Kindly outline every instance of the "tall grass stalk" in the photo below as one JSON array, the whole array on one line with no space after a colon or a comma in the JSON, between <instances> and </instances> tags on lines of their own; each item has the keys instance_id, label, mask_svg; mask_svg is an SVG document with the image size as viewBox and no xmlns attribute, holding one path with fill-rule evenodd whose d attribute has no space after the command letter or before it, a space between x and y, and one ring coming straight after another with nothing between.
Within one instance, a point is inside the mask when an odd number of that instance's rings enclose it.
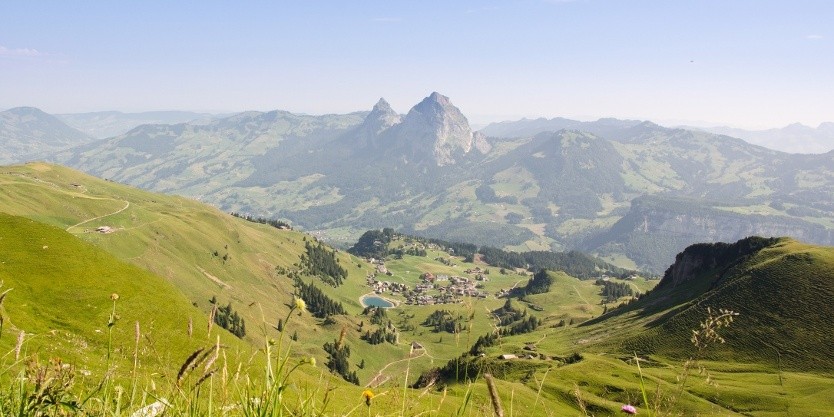
<instances>
[{"instance_id":1,"label":"tall grass stalk","mask_svg":"<svg viewBox=\"0 0 834 417\"><path fill-rule=\"evenodd\" d=\"M638 368L638 372L640 379L640 385L643 401L644 406L649 416L651 417L653 416L652 409L648 400L647 392L645 386L639 357L636 354L634 355L637 368Z\"/></svg>"},{"instance_id":2,"label":"tall grass stalk","mask_svg":"<svg viewBox=\"0 0 834 417\"><path fill-rule=\"evenodd\" d=\"M109 316L107 325L108 329L108 336L107 357L106 355L108 369L110 366L110 362L112 350L112 332L118 318L116 311L116 303L119 298L119 294L113 293L110 297L112 301L112 310Z\"/></svg>"}]
</instances>

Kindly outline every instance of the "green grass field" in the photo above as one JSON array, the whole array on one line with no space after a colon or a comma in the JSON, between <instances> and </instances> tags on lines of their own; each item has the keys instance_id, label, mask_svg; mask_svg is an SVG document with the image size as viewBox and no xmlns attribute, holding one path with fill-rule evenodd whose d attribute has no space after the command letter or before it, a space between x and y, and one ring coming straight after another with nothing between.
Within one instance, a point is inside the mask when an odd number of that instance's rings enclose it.
<instances>
[{"instance_id":1,"label":"green grass field","mask_svg":"<svg viewBox=\"0 0 834 417\"><path fill-rule=\"evenodd\" d=\"M469 349L477 338L495 331L495 318L489 313L505 304L494 296L497 291L527 284L529 273L508 271L451 257L454 267L434 260L451 258L443 251L429 250L427 256L385 260L391 275L377 278L415 286L424 272L471 277L464 270L477 267L491 270L481 289L490 294L484 299L464 297L459 304L418 306L402 304L386 312L399 331L399 343L371 345L359 337L371 326L358 299L371 291L364 281L375 265L343 252L337 252L338 263L349 272L344 284L334 289L314 277L306 277L349 312L326 323L305 313L293 315L282 336L273 326L291 310L293 295L292 280L275 269L295 270L309 235L245 221L186 198L149 193L45 163L3 168L0 179L0 227L0 292L12 288L2 303L3 328L0 337L0 380L5 385L19 377L29 359L59 357L79 374L77 388L95 386L109 370L108 385L98 394L105 415L124 415L162 394L171 398L180 366L194 349L211 346L219 334L225 356L223 370L209 377L210 387L194 402L207 411L209 397L219 416L220 407L234 405L263 386L267 340L282 340L282 350L291 349L289 365L314 357L320 366L301 366L293 374L284 397L291 415L493 415L494 409L483 379L419 389L402 388L433 367L440 367ZM742 298L725 291L697 303L739 311L740 317L726 332L727 345L715 350L703 363L715 385L693 371L683 386L677 378L687 371L683 362L694 350L684 337L704 319L703 308L691 308L669 321L666 308L646 314L634 308L600 321L602 313L627 299L603 305L600 287L591 280L581 280L554 271L549 293L533 295L512 303L544 321L534 332L501 338L485 351L482 372L493 371L505 416L614 415L625 402L646 411L631 347L647 345L655 349L641 357L650 406L659 408L657 415L828 415L834 404L834 384L825 355L828 328L819 321L795 329L773 328L781 320L811 314L794 306L825 312L830 295L831 248L819 248L787 240L748 259L748 273L732 283ZM240 340L213 325L212 336L207 334L212 295L223 305L230 302L247 323L247 336ZM351 348L350 365L361 381L358 387L326 371L323 344L340 338ZM439 308L463 318L464 330L456 334L434 331L422 322ZM754 355L760 340L794 340L781 355ZM138 386L136 399L112 406L117 385L125 389ZM119 294L112 346L108 348L108 320L113 308L112 293ZM658 282L640 278L624 282L644 294ZM376 394L369 411L360 394L368 383ZM196 397L194 391L177 397L184 408ZM18 360L14 352L21 329L26 333ZM709 288L704 284L685 288L693 297ZM563 358L579 353L583 359L568 365ZM788 298L767 300L768 291L776 291ZM516 354L522 358L503 362L500 354ZM766 306L775 313L763 316L755 306ZM112 234L94 232L100 225L113 228ZM135 322L141 330L139 344L135 340ZM384 297L403 302L403 297L385 293ZM425 347L412 352L411 341ZM232 382L238 366L242 370L237 382ZM132 373L137 349L137 373ZM230 415L250 415L239 409Z\"/></svg>"}]
</instances>

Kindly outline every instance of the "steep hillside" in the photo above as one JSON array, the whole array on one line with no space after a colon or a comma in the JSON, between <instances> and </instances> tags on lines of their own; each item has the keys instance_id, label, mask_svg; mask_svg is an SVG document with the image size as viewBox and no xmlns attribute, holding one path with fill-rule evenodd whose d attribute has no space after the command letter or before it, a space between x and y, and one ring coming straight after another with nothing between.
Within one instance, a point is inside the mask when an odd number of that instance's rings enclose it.
<instances>
[{"instance_id":1,"label":"steep hillside","mask_svg":"<svg viewBox=\"0 0 834 417\"><path fill-rule=\"evenodd\" d=\"M38 109L30 107L19 107L0 112L0 164L18 163L37 158L43 158L60 150L90 142L92 138L66 124L57 118Z\"/></svg>"},{"instance_id":2,"label":"steep hillside","mask_svg":"<svg viewBox=\"0 0 834 417\"><path fill-rule=\"evenodd\" d=\"M46 225L26 218L0 213L0 293L7 291L0 310L3 317L0 351L12 351L21 330L25 336L23 355L38 353L50 357L59 357L79 368L95 371L95 378L102 378L108 352L108 321L115 305L118 318L113 327L112 360L122 367L132 366L135 343L136 322L143 337L139 359L142 364L142 373L163 372L159 377L173 379L179 366L191 352L214 341L214 335L220 334L232 357L252 350L223 329L216 328L211 337L206 334L208 316L198 309L169 282L140 268L129 264L57 227ZM193 334L188 334L189 322L193 323ZM118 294L116 302L111 299L112 294ZM146 344L145 340L153 340L153 345Z\"/></svg>"},{"instance_id":3,"label":"steep hillside","mask_svg":"<svg viewBox=\"0 0 834 417\"><path fill-rule=\"evenodd\" d=\"M789 239L748 238L732 244L701 244L691 246L679 254L658 285L638 301L616 310L590 324L612 325L622 318L645 321L646 329L626 336L619 342L622 350L677 356L688 356L694 351L689 339L707 315L708 308L717 314L721 308L739 313L733 325L721 332L727 343L710 346L709 357L748 362L758 362L783 369L834 372L834 361L830 355L824 354L834 341L830 331L830 318L833 314L830 301L834 294L834 248L808 245Z\"/></svg>"},{"instance_id":4,"label":"steep hillside","mask_svg":"<svg viewBox=\"0 0 834 417\"><path fill-rule=\"evenodd\" d=\"M265 337L277 337L275 322L286 315L295 289L287 272L295 270L305 252L305 240L313 240L310 236L290 230L283 230L233 217L209 206L184 198L150 193L108 181L97 179L63 167L38 163L4 168L0 174L0 211L30 218L59 227L125 261L162 277L206 315L212 307L209 301L214 296L222 307L228 304L247 322L246 340L259 344ZM323 357L322 344L333 338L318 327L319 321L308 317L297 322L297 332L308 335L302 351ZM319 282L322 289L353 314L361 311L357 295L341 293ZM360 281L363 274L349 255L339 253L338 257L349 273L348 281Z\"/></svg>"}]
</instances>

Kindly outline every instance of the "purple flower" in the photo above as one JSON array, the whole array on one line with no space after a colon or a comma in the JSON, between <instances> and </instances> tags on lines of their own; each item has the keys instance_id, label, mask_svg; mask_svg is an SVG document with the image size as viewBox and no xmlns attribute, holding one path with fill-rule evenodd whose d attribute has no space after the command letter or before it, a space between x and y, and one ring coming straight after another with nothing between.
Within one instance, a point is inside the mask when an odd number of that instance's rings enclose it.
<instances>
[{"instance_id":1,"label":"purple flower","mask_svg":"<svg viewBox=\"0 0 834 417\"><path fill-rule=\"evenodd\" d=\"M638 414L637 413L637 408L629 404L628 404L621 406L621 411L627 414L634 415Z\"/></svg>"}]
</instances>

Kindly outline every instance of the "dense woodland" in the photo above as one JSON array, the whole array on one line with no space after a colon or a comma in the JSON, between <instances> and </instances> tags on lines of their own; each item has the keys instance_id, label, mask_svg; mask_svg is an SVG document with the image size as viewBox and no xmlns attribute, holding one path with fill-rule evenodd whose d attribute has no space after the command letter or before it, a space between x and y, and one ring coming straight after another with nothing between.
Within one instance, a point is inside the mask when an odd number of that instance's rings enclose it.
<instances>
[{"instance_id":1,"label":"dense woodland","mask_svg":"<svg viewBox=\"0 0 834 417\"><path fill-rule=\"evenodd\" d=\"M478 252L482 255L482 260L489 265L505 268L521 268L532 270L546 269L563 271L572 276L582 279L589 279L597 277L602 272L617 276L624 277L635 272L620 268L593 257L577 251L561 252L538 251L520 252L512 252L490 247L481 247Z\"/></svg>"},{"instance_id":2,"label":"dense woodland","mask_svg":"<svg viewBox=\"0 0 834 417\"><path fill-rule=\"evenodd\" d=\"M502 307L493 311L492 314L498 321L499 329L498 333L505 335L511 335L528 333L536 329L542 321L532 315L528 315L527 310L521 310L515 307L511 298L508 298Z\"/></svg>"}]
</instances>

